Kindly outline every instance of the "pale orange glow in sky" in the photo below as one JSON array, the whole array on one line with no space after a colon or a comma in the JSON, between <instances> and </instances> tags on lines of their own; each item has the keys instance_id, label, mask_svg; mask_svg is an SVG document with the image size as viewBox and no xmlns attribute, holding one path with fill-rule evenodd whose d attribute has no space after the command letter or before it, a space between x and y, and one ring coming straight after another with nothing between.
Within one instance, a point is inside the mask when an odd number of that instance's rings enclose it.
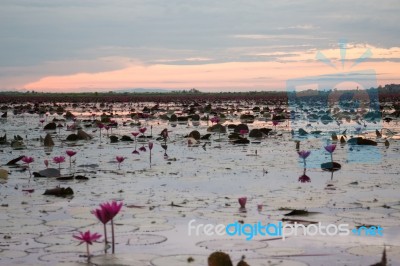
<instances>
[{"instance_id":1,"label":"pale orange glow in sky","mask_svg":"<svg viewBox=\"0 0 400 266\"><path fill-rule=\"evenodd\" d=\"M338 73L345 71L354 71L368 69L374 69L378 75L378 85L392 82L396 77L400 76L400 64L393 62L364 62L350 69L353 62L346 64L343 70L339 62L335 62L337 70L316 60L312 62L304 60L308 55L296 58L300 62L237 62L194 65L164 65L160 64L148 66L133 64L123 69L114 71L95 73L81 73L65 76L51 76L43 78L36 82L27 84L23 87L30 90L47 91L74 91L128 88L156 88L185 89L196 88L202 90L221 90L236 89L259 90L267 88L285 89L287 79Z\"/></svg>"}]
</instances>

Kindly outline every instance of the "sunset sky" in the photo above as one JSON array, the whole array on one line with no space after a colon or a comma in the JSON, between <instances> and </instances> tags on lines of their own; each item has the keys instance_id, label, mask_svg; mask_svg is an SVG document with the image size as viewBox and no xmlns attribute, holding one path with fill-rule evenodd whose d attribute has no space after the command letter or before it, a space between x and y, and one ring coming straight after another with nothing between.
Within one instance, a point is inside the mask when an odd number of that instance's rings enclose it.
<instances>
[{"instance_id":1,"label":"sunset sky","mask_svg":"<svg viewBox=\"0 0 400 266\"><path fill-rule=\"evenodd\" d=\"M1 0L0 17L0 90L71 91L95 91L137 88L162 88L178 90L196 88L202 91L286 90L287 80L352 71L375 70L377 77L377 84L400 83L400 45L399 41L400 5L399 0L387 1L358 0L354 1L312 0L301 1L225 0L218 1L206 0L64 0ZM361 56L364 60L356 61Z\"/></svg>"}]
</instances>

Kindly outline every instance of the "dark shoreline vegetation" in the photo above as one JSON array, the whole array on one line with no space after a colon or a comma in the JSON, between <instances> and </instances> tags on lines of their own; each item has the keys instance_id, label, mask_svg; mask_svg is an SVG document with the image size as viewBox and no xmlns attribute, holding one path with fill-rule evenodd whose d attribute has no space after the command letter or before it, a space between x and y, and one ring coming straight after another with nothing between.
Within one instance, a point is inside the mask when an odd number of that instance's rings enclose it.
<instances>
[{"instance_id":1,"label":"dark shoreline vegetation","mask_svg":"<svg viewBox=\"0 0 400 266\"><path fill-rule=\"evenodd\" d=\"M31 91L24 92L8 91L0 92L0 103L10 103L14 104L30 102L31 103L37 103L84 102L88 103L93 102L157 102L161 103L176 102L202 102L211 101L215 102L222 101L254 101L258 103L267 101L275 104L280 103L285 105L291 97L308 101L315 101L326 100L332 97L342 100L350 100L354 98L360 99L379 99L380 102L396 101L400 101L400 85L396 84L364 90L308 90L299 92L281 91L259 91L237 92L201 92L197 90L181 91L174 91L162 93L156 92L147 92L131 93L125 92L121 93L115 92L93 92L71 93L46 93Z\"/></svg>"}]
</instances>

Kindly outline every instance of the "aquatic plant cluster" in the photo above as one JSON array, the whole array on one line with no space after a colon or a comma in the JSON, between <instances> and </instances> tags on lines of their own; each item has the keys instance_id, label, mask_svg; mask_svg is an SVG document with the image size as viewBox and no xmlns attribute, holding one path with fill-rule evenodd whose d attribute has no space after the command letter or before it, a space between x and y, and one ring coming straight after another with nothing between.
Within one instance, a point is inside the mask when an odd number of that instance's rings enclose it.
<instances>
[{"instance_id":1,"label":"aquatic plant cluster","mask_svg":"<svg viewBox=\"0 0 400 266\"><path fill-rule=\"evenodd\" d=\"M396 145L400 136L395 125L400 113L400 107L393 101L384 102L377 110L361 101L345 99L336 104L326 105L323 101L324 97L318 97L311 102L308 98L290 104L275 95L257 99L253 94L240 97L228 95L215 99L199 95L195 97L179 96L176 101L164 102L126 102L119 97L101 98L104 102L94 102L73 98L67 103L46 103L45 99L36 98L36 102L18 102L1 106L3 131L0 141L6 160L0 168L8 173L1 172L2 189L8 193L23 191L24 195L33 197L45 189L43 197L56 196L61 200L77 199L84 193L85 199L74 203L93 208L90 198L102 203L89 212L100 222L103 232L96 232L96 224L89 223L72 232L70 236L86 246L85 258L92 261L98 255L123 249L123 243L115 241L120 225L128 224L134 233L136 224L128 219L141 221L140 214L149 215L153 232L171 229L165 224L159 223L164 217L157 217L154 210L159 210L161 214L178 209L190 211L174 213L177 217L189 216L201 206L198 215L204 215L209 219L222 217L242 220L271 211L283 221L288 221L286 216L282 218L282 211L296 211L295 215L313 216L312 212L301 213L294 209L288 209L277 198L287 196L282 191L296 187L291 197L299 209L309 208L308 199L299 207L303 199L295 193L317 192L317 198L326 193L342 193L345 189L336 182L344 182L339 172L348 172L355 165L381 159L370 155L391 152L390 145ZM160 191L167 193L157 199L167 201L169 194L178 195L181 191L193 191L197 198L204 193L208 198L217 197L209 206L216 206L216 211L192 199L176 201L163 205L156 205L152 199ZM120 182L118 189L102 196L104 177L110 178L113 189ZM282 185L275 192L261 193L264 181L273 185ZM124 210L133 210L134 219L118 216L124 204ZM281 168L290 171L290 178L279 182ZM148 233L146 241L157 243L166 241ZM105 242L102 251L93 248L102 238ZM136 195L141 199L141 204L129 203ZM207 180L207 185L197 186L197 180ZM250 178L246 172L241 172L242 166L252 173ZM176 181L175 187L171 187L170 178ZM130 192L136 186L137 195ZM146 181L144 176L155 179ZM123 242L131 244L131 238ZM79 212L80 217L88 218Z\"/></svg>"}]
</instances>

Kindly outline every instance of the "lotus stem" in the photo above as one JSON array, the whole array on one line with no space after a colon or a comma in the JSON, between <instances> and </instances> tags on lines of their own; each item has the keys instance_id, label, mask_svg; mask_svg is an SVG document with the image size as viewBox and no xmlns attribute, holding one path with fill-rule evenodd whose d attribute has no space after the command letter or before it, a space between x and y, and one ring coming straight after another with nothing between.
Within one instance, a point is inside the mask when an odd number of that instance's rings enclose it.
<instances>
[{"instance_id":1,"label":"lotus stem","mask_svg":"<svg viewBox=\"0 0 400 266\"><path fill-rule=\"evenodd\" d=\"M111 219L111 223L112 235L112 254L116 253L115 252L115 241L114 230L114 226L113 219Z\"/></svg>"},{"instance_id":2,"label":"lotus stem","mask_svg":"<svg viewBox=\"0 0 400 266\"><path fill-rule=\"evenodd\" d=\"M28 165L29 177L28 184L30 184L31 176L32 176L31 171L29 164Z\"/></svg>"},{"instance_id":3,"label":"lotus stem","mask_svg":"<svg viewBox=\"0 0 400 266\"><path fill-rule=\"evenodd\" d=\"M89 245L87 242L86 244L87 258L89 262L90 260L90 254L89 249Z\"/></svg>"},{"instance_id":4,"label":"lotus stem","mask_svg":"<svg viewBox=\"0 0 400 266\"><path fill-rule=\"evenodd\" d=\"M104 250L106 254L107 252L107 246L108 242L107 239L107 235L106 224L103 224L104 228L104 235L105 245L105 249Z\"/></svg>"}]
</instances>

